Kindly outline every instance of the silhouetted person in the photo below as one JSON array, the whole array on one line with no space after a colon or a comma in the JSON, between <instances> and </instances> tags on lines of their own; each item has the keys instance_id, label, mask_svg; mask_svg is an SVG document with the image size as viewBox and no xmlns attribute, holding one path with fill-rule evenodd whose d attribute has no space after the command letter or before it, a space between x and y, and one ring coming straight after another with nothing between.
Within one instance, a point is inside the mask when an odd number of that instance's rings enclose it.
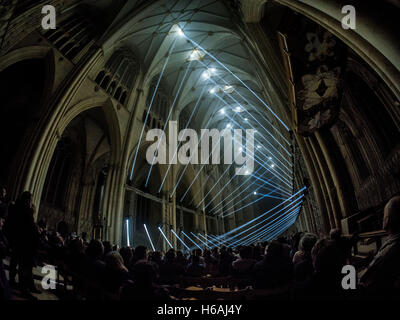
<instances>
[{"instance_id":1,"label":"silhouetted person","mask_svg":"<svg viewBox=\"0 0 400 320\"><path fill-rule=\"evenodd\" d=\"M308 299L312 300L317 299L343 299L346 293L341 286L342 276L341 271L345 262L337 245L334 241L327 239L322 239L317 241L312 250L311 254L313 262L313 266L315 271L312 277L303 282L296 285L296 291L295 298L300 299Z\"/></svg>"},{"instance_id":2,"label":"silhouetted person","mask_svg":"<svg viewBox=\"0 0 400 320\"><path fill-rule=\"evenodd\" d=\"M305 233L302 237L299 243L299 251L297 251L293 257L294 271L295 281L303 281L312 276L314 271L313 263L311 253L313 247L317 241L316 235L309 233Z\"/></svg>"},{"instance_id":3,"label":"silhouetted person","mask_svg":"<svg viewBox=\"0 0 400 320\"><path fill-rule=\"evenodd\" d=\"M122 288L121 293L121 300L127 300L131 301L144 300L156 301L163 300L169 300L170 298L167 290L161 287L154 283L157 277L156 270L154 269L152 264L142 259L142 260L136 263L132 268L133 282L130 282Z\"/></svg>"},{"instance_id":4,"label":"silhouetted person","mask_svg":"<svg viewBox=\"0 0 400 320\"><path fill-rule=\"evenodd\" d=\"M187 275L193 277L200 277L204 275L205 268L203 264L200 263L200 257L197 255L193 255L191 258L191 262L188 266L186 272Z\"/></svg>"},{"instance_id":5,"label":"silhouetted person","mask_svg":"<svg viewBox=\"0 0 400 320\"><path fill-rule=\"evenodd\" d=\"M6 256L8 252L8 242L4 234L3 233L3 226L5 219L5 212L3 211L4 212L0 212L0 300L10 300L11 296L7 277L6 276L5 269L3 264L3 260Z\"/></svg>"},{"instance_id":6,"label":"silhouetted person","mask_svg":"<svg viewBox=\"0 0 400 320\"><path fill-rule=\"evenodd\" d=\"M38 228L34 221L34 207L32 203L32 194L26 190L20 197L12 207L10 207L8 220L7 233L14 253L13 256L17 261L18 265L19 283L19 287L24 297L29 298L33 298L29 292L40 293L34 286L32 270L35 263L35 260L39 243L39 235ZM11 274L10 278L14 280L15 275Z\"/></svg>"},{"instance_id":7,"label":"silhouetted person","mask_svg":"<svg viewBox=\"0 0 400 320\"><path fill-rule=\"evenodd\" d=\"M389 297L391 292L395 292L399 293L400 287L400 196L395 196L386 205L384 209L383 229L387 231L389 235L389 237L379 250L363 275L360 280L361 285L366 288L370 294L388 295Z\"/></svg>"},{"instance_id":8,"label":"silhouetted person","mask_svg":"<svg viewBox=\"0 0 400 320\"><path fill-rule=\"evenodd\" d=\"M166 253L164 263L161 264L160 269L160 282L164 284L170 285L179 283L180 277L181 276L183 276L185 272L184 268L180 264L176 262L175 255L175 250L171 249Z\"/></svg>"},{"instance_id":9,"label":"silhouetted person","mask_svg":"<svg viewBox=\"0 0 400 320\"><path fill-rule=\"evenodd\" d=\"M257 262L256 260L252 258L253 254L253 249L250 247L243 247L239 250L239 254L240 258L236 260L232 263L232 273L235 277L242 278L247 278L251 276L251 272Z\"/></svg>"},{"instance_id":10,"label":"silhouetted person","mask_svg":"<svg viewBox=\"0 0 400 320\"><path fill-rule=\"evenodd\" d=\"M293 266L291 261L289 252L286 249L283 244L277 241L272 241L267 247L264 259L255 265L252 274L253 274L254 284L257 289L270 289L285 286L291 282L293 273Z\"/></svg>"}]
</instances>

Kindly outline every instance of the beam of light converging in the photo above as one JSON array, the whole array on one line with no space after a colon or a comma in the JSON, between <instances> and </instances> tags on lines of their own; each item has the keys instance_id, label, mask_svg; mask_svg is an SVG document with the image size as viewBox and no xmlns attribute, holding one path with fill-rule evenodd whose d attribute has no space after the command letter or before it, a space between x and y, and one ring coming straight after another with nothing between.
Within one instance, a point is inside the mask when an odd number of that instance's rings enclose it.
<instances>
[{"instance_id":1,"label":"beam of light converging","mask_svg":"<svg viewBox=\"0 0 400 320\"><path fill-rule=\"evenodd\" d=\"M186 196L197 179L204 168L207 164L202 164L202 165L198 171L196 175L192 181L190 185L187 189L183 196L181 197L180 201L181 203ZM219 149L220 145L216 143L209 155L206 162L209 162L209 160L212 156L217 148L218 147Z\"/></svg>"},{"instance_id":2,"label":"beam of light converging","mask_svg":"<svg viewBox=\"0 0 400 320\"><path fill-rule=\"evenodd\" d=\"M289 221L274 232L270 233L265 237L262 239L274 239L285 231L292 225L295 223L298 217L298 215L300 211L300 209L298 209L295 215Z\"/></svg>"},{"instance_id":3,"label":"beam of light converging","mask_svg":"<svg viewBox=\"0 0 400 320\"><path fill-rule=\"evenodd\" d=\"M267 150L268 151L270 156L276 160L276 167L284 174L288 175L288 171L291 174L293 169L292 168L288 168L278 157L276 157L274 153ZM228 119L239 127L243 130L247 130L241 124L232 118L226 113L225 114L225 115ZM257 149L257 153L261 154L264 158L268 159L269 157L267 154L262 151L260 151L264 148L259 149L254 143L254 148L255 152ZM282 155L281 155L283 160L287 162L291 167L293 165ZM255 141L257 145L261 145L263 143L260 143L255 137ZM287 171L283 170L284 167ZM282 169L280 165L282 165Z\"/></svg>"},{"instance_id":4,"label":"beam of light converging","mask_svg":"<svg viewBox=\"0 0 400 320\"><path fill-rule=\"evenodd\" d=\"M291 208L290 211L286 212L284 216L283 217L281 216L274 220L275 223L269 224L266 225L256 230L256 232L253 232L238 240L240 245L246 245L251 243L265 235L265 234L270 233L274 230L293 217L297 215L298 212L301 207L301 203L298 203L295 207ZM245 239L248 238L247 240Z\"/></svg>"},{"instance_id":5,"label":"beam of light converging","mask_svg":"<svg viewBox=\"0 0 400 320\"><path fill-rule=\"evenodd\" d=\"M283 126L287 131L290 131L289 127L281 120L278 116L261 98L248 86L237 76L228 68L213 55L210 53L199 44L190 38L185 34L182 35L191 42L196 48L201 50L209 56L222 67L227 71L234 77L245 87L271 112L274 116Z\"/></svg>"},{"instance_id":6,"label":"beam of light converging","mask_svg":"<svg viewBox=\"0 0 400 320\"><path fill-rule=\"evenodd\" d=\"M232 241L234 239L249 231L251 229L260 225L260 224L264 224L255 230L250 233L248 233L244 236L234 241L231 245L234 245L243 240L259 232L264 228L264 229L274 224L275 223L284 216L289 213L296 207L297 207L301 204L299 203L295 204L294 207L288 209L286 208L291 205L292 207L293 203L291 203L277 212L260 222L256 225L233 236L229 238L228 239ZM276 216L278 217L272 220L265 223L268 219L271 219ZM287 210L277 216L278 215L277 214L281 212L286 209L287 209ZM300 200L302 199L297 199Z\"/></svg>"},{"instance_id":7,"label":"beam of light converging","mask_svg":"<svg viewBox=\"0 0 400 320\"><path fill-rule=\"evenodd\" d=\"M257 113L261 116L261 118L267 122L283 140L288 146L290 146L290 142L288 141L286 137L284 137L282 133L255 107L252 103L243 96L240 94L239 90L236 90L236 88L232 86L233 92L235 93L246 102L248 106L249 104L255 111ZM217 74L215 76L219 79L225 83L223 84L230 86L230 84L222 77ZM207 67L205 64L200 61L199 62L199 63L206 67ZM264 129L268 132L269 132L265 127Z\"/></svg>"},{"instance_id":8,"label":"beam of light converging","mask_svg":"<svg viewBox=\"0 0 400 320\"><path fill-rule=\"evenodd\" d=\"M259 235L260 240L261 239L266 239L266 238L270 239L274 239L275 238L281 234L296 221L297 218L301 208L297 208L290 216L276 224L270 230L266 231ZM252 243L248 241L246 241L246 245ZM255 241L253 238L253 242Z\"/></svg>"},{"instance_id":9,"label":"beam of light converging","mask_svg":"<svg viewBox=\"0 0 400 320\"><path fill-rule=\"evenodd\" d=\"M171 231L175 236L183 245L189 252L190 250L190 249L184 242L176 233L172 228Z\"/></svg>"},{"instance_id":10,"label":"beam of light converging","mask_svg":"<svg viewBox=\"0 0 400 320\"><path fill-rule=\"evenodd\" d=\"M290 156L290 154L288 150L268 131L248 110L247 112L247 109L243 107L241 103L234 98L231 94L227 94L220 86L218 83L211 79L212 82L223 92L224 96L226 96L235 102L235 104L239 105L242 109L244 111L258 124L262 128L263 128L274 141L279 144L282 149ZM255 111L261 115L261 117L265 119L263 115L258 111L258 109L253 106L250 102L246 101ZM224 83L230 85L222 78L221 78ZM204 65L205 67L205 64L200 61L199 62L199 63ZM234 91L239 92L233 87L232 87ZM273 125L272 127L277 131L278 131ZM284 137L282 138L288 142ZM219 77L218 74L217 77ZM290 147L290 142L289 145Z\"/></svg>"},{"instance_id":11,"label":"beam of light converging","mask_svg":"<svg viewBox=\"0 0 400 320\"><path fill-rule=\"evenodd\" d=\"M239 193L234 193L237 191L233 191L232 194L237 194L229 201L224 203L225 204L218 209L214 211L211 210L210 213L214 213L212 214L215 215L222 213L222 212L227 205L228 205L236 199L239 198L239 201L235 202L234 205L234 206L238 203L236 202L240 202L242 198L239 197L247 190L255 184L255 181L253 182L245 188L240 191ZM270 179L266 181L265 180L264 185L269 184L268 181L272 180ZM222 203L226 200L229 196L220 202ZM216 208L220 205L217 205L217 206L213 208ZM290 195L291 194L286 195L289 197ZM278 189L277 187L275 190L278 190ZM279 190L281 190L283 189L279 189Z\"/></svg>"},{"instance_id":12,"label":"beam of light converging","mask_svg":"<svg viewBox=\"0 0 400 320\"><path fill-rule=\"evenodd\" d=\"M197 236L192 232L189 233L193 236L199 241L207 248L209 248L209 246Z\"/></svg>"},{"instance_id":13,"label":"beam of light converging","mask_svg":"<svg viewBox=\"0 0 400 320\"><path fill-rule=\"evenodd\" d=\"M272 191L272 189L271 188L266 186L266 184L261 184L256 181L255 180L255 185L260 191L264 190L268 192ZM275 191L275 193L285 198L281 198L284 200L291 195L291 193L283 192L282 193L282 189L279 189Z\"/></svg>"},{"instance_id":14,"label":"beam of light converging","mask_svg":"<svg viewBox=\"0 0 400 320\"><path fill-rule=\"evenodd\" d=\"M291 167L294 166L285 158L288 156L283 155L269 140L264 137L264 135L261 135L261 137L282 159L284 161ZM219 100L223 102L225 106L231 109L232 109L230 104L228 104L225 100L215 93L214 96L218 98ZM278 161L284 165L275 155L271 152L271 155ZM245 121L245 118L241 115L239 114L238 116L243 120ZM256 138L255 140L257 143L261 143L259 139ZM242 106L241 106L242 110L247 110ZM226 95L224 92L224 95L230 97L230 95ZM285 166L289 171L291 170ZM285 148L286 153L288 153L288 152ZM251 115L250 113L251 117L255 118ZM238 114L237 112L234 114Z\"/></svg>"},{"instance_id":15,"label":"beam of light converging","mask_svg":"<svg viewBox=\"0 0 400 320\"><path fill-rule=\"evenodd\" d=\"M149 240L150 243L153 250L154 251L156 251L151 238L147 228L146 224L144 224L145 231Z\"/></svg>"},{"instance_id":16,"label":"beam of light converging","mask_svg":"<svg viewBox=\"0 0 400 320\"><path fill-rule=\"evenodd\" d=\"M235 235L228 238L230 240L232 240L238 237L252 229L256 227L258 227L257 229L250 233L248 233L245 237L251 236L251 235L256 233L260 228L264 228L267 227L272 224L278 220L284 215L293 210L293 205L294 207L299 205L300 204L295 202L300 201L301 201L302 197L299 198L294 201L294 202L290 203L283 208L282 208L256 224L246 229ZM275 217L275 219L271 220L271 219ZM239 240L235 240L235 244L237 241ZM279 215L277 214L282 213ZM281 212L284 211L283 213Z\"/></svg>"},{"instance_id":17,"label":"beam of light converging","mask_svg":"<svg viewBox=\"0 0 400 320\"><path fill-rule=\"evenodd\" d=\"M203 249L194 241L183 231L182 230L182 234L189 240L198 248L201 250Z\"/></svg>"},{"instance_id":18,"label":"beam of light converging","mask_svg":"<svg viewBox=\"0 0 400 320\"><path fill-rule=\"evenodd\" d=\"M208 234L206 235L209 237L215 242L219 245L223 246L223 243L219 240L216 238L216 236Z\"/></svg>"},{"instance_id":19,"label":"beam of light converging","mask_svg":"<svg viewBox=\"0 0 400 320\"><path fill-rule=\"evenodd\" d=\"M247 240L245 239L256 239L260 234L269 230L279 223L279 221L282 221L286 219L291 216L292 216L293 212L300 206L302 206L300 202L293 207L287 210L282 214L277 217L273 220L258 228L254 231L245 235L242 237L236 240L231 244L234 245L239 245L237 244L242 243Z\"/></svg>"},{"instance_id":20,"label":"beam of light converging","mask_svg":"<svg viewBox=\"0 0 400 320\"><path fill-rule=\"evenodd\" d=\"M129 225L129 219L127 219L126 222L126 226L127 242L127 246L130 247L130 240Z\"/></svg>"},{"instance_id":21,"label":"beam of light converging","mask_svg":"<svg viewBox=\"0 0 400 320\"><path fill-rule=\"evenodd\" d=\"M166 241L171 248L173 249L173 246L168 239L160 227L158 227L159 230Z\"/></svg>"},{"instance_id":22,"label":"beam of light converging","mask_svg":"<svg viewBox=\"0 0 400 320\"><path fill-rule=\"evenodd\" d=\"M217 208L224 203L227 199L235 194L237 196L234 196L231 200L224 204L226 205L230 203L235 199L238 197L245 191L252 186L256 182L251 182L251 176L248 176L247 178L229 194L217 204L212 208L208 211L211 213ZM243 189L242 189L240 193L235 192L239 190L247 183L249 183L248 186ZM217 196L222 192L221 190L223 190L229 185L228 183L223 186ZM260 167L254 172L256 173L262 169L262 167ZM214 198L210 200L213 201L215 197L214 195ZM220 210L218 208L217 212Z\"/></svg>"},{"instance_id":23,"label":"beam of light converging","mask_svg":"<svg viewBox=\"0 0 400 320\"><path fill-rule=\"evenodd\" d=\"M275 171L272 171L266 167L265 166L262 162L258 161L256 157L253 156L252 159L260 165L264 167L264 168L268 170L275 175L276 175L277 178L283 182L288 185L289 188L292 188L291 182L285 177L274 170ZM257 150L256 146L253 143L253 150ZM235 122L237 121L235 121L227 115L226 115L230 120ZM238 125L244 130L245 130L239 123ZM279 165L275 164L274 165L273 167L277 167ZM290 177L289 175L289 179L292 179L291 175ZM235 140L235 142L240 142L237 140Z\"/></svg>"},{"instance_id":24,"label":"beam of light converging","mask_svg":"<svg viewBox=\"0 0 400 320\"><path fill-rule=\"evenodd\" d=\"M290 203L298 200L299 199L291 201L290 201L290 200L300 194L305 190L306 190L306 187L303 187L287 199L283 201L279 204L253 219L247 222L228 232L221 236L227 236L238 231L252 223L255 222L281 206L287 202L291 202ZM303 197L303 195L299 196L302 197Z\"/></svg>"},{"instance_id":25,"label":"beam of light converging","mask_svg":"<svg viewBox=\"0 0 400 320\"><path fill-rule=\"evenodd\" d=\"M206 86L207 85L205 85L202 90L201 93L198 98L190 116L187 122L184 130L186 130L188 127L195 113L195 112L200 104L200 102L203 96ZM177 154L177 151L180 146L183 142L180 142L178 146L178 148L176 148L174 155L168 166L167 170L165 174L161 184L158 190L158 193L160 193L167 177L172 164Z\"/></svg>"},{"instance_id":26,"label":"beam of light converging","mask_svg":"<svg viewBox=\"0 0 400 320\"><path fill-rule=\"evenodd\" d=\"M208 244L208 242L211 244L211 248L216 247L219 245L213 242L215 241L212 241L210 237L206 237L204 236L200 233L198 233L198 237L199 236L204 239Z\"/></svg>"},{"instance_id":27,"label":"beam of light converging","mask_svg":"<svg viewBox=\"0 0 400 320\"><path fill-rule=\"evenodd\" d=\"M230 168L234 163L230 164L232 165L229 165L212 187L199 203L197 204L196 208L197 208L203 203L210 192L216 187L218 183L229 170ZM216 198L229 183L235 176L233 176L229 182L225 184L223 188L210 200L208 204L205 208ZM274 174L276 174L276 176L280 176L279 175L279 174L272 171L268 168L263 165L257 160L256 161L255 157L250 157L252 158L264 168L268 171ZM289 183L291 183L284 178L283 176L282 178ZM288 185L288 187L289 187L291 188L292 187ZM286 183L283 181L282 181L282 182ZM279 177L277 178L280 179Z\"/></svg>"},{"instance_id":28,"label":"beam of light converging","mask_svg":"<svg viewBox=\"0 0 400 320\"><path fill-rule=\"evenodd\" d=\"M200 202L197 207L198 208L201 203L205 200L207 196L213 188L214 188L224 175L229 169L232 164L231 164L219 178L211 189L203 198ZM280 186L275 185L265 181L266 180L263 180L264 182L277 189L282 189L282 187ZM214 195L213 199L210 200L207 206L215 199L217 195ZM264 168L268 171L271 172L269 169L262 166ZM225 186L221 189L223 189L229 184L225 184ZM222 191L220 189L220 191L218 194ZM258 162L258 161L254 159L254 160ZM252 176L254 175L250 175L250 177ZM270 181L271 179L267 180ZM285 183L284 181L281 182ZM277 177L276 175L275 177ZM231 179L232 181L232 178Z\"/></svg>"},{"instance_id":29,"label":"beam of light converging","mask_svg":"<svg viewBox=\"0 0 400 320\"><path fill-rule=\"evenodd\" d=\"M176 43L176 39L175 39L172 44L165 61L159 77L155 88L153 93L147 113L145 119L141 132L138 142L138 144L135 153L130 176L130 180L132 180L135 166L137 159L140 147L141 142L143 138L143 136L148 118L155 99L156 94L167 65L169 61L172 52L174 48Z\"/></svg>"},{"instance_id":30,"label":"beam of light converging","mask_svg":"<svg viewBox=\"0 0 400 320\"><path fill-rule=\"evenodd\" d=\"M174 187L172 194L169 196L172 198L176 191L189 165L190 161L186 164L177 182ZM198 148L204 136L205 133L204 130L201 134L199 141L197 144L196 148ZM205 124L205 128L208 128L208 126L212 119L213 115L215 115L216 112L214 112L214 113L208 120L206 126ZM193 155L191 155L190 158L191 161Z\"/></svg>"},{"instance_id":31,"label":"beam of light converging","mask_svg":"<svg viewBox=\"0 0 400 320\"><path fill-rule=\"evenodd\" d=\"M248 207L253 204L260 201L265 198L269 198L282 200L282 199L271 195L274 191L274 190L267 194L258 194L261 196L247 204L243 205L243 206L236 209L233 208L236 208L235 207L237 203L225 210L226 211L230 210L230 209L235 209L232 211L226 214L221 213L220 216L222 216L222 218L224 218L233 214ZM238 202L240 202L251 196L253 196L253 193L249 193L246 197L242 198L243 199Z\"/></svg>"},{"instance_id":32,"label":"beam of light converging","mask_svg":"<svg viewBox=\"0 0 400 320\"><path fill-rule=\"evenodd\" d=\"M158 140L157 148L156 149L147 177L145 185L145 187L147 187L152 171L155 161L156 157L156 153L158 152L161 142L164 136L164 134L173 110L179 97L182 88L188 73L189 72L192 61L190 61L186 68L185 74L182 78L181 82L177 91L173 102L171 106L166 120L163 128L161 137Z\"/></svg>"}]
</instances>

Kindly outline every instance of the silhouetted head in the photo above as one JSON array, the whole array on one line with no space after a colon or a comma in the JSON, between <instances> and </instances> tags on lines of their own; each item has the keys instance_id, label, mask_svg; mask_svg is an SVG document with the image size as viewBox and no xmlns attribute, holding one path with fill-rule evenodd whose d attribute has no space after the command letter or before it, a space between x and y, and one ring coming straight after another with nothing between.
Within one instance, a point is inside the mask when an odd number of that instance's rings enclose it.
<instances>
[{"instance_id":1,"label":"silhouetted head","mask_svg":"<svg viewBox=\"0 0 400 320\"><path fill-rule=\"evenodd\" d=\"M24 191L21 195L19 199L23 205L25 205L31 207L32 203L32 194L28 191Z\"/></svg>"},{"instance_id":2,"label":"silhouetted head","mask_svg":"<svg viewBox=\"0 0 400 320\"><path fill-rule=\"evenodd\" d=\"M170 263L174 261L175 259L175 251L172 249L168 250L168 251L165 256L166 261Z\"/></svg>"},{"instance_id":3,"label":"silhouetted head","mask_svg":"<svg viewBox=\"0 0 400 320\"><path fill-rule=\"evenodd\" d=\"M86 253L90 258L95 259L101 259L104 253L104 247L101 241L94 239L92 240L91 240L86 250Z\"/></svg>"},{"instance_id":4,"label":"silhouetted head","mask_svg":"<svg viewBox=\"0 0 400 320\"><path fill-rule=\"evenodd\" d=\"M391 234L396 234L400 232L400 196L396 196L389 200L384 209L384 211L383 228Z\"/></svg>"},{"instance_id":5,"label":"silhouetted head","mask_svg":"<svg viewBox=\"0 0 400 320\"><path fill-rule=\"evenodd\" d=\"M135 264L132 270L133 275L133 279L136 285L140 286L141 287L151 287L153 282L157 276L155 271L153 267L150 263L146 262L140 262Z\"/></svg>"},{"instance_id":6,"label":"silhouetted head","mask_svg":"<svg viewBox=\"0 0 400 320\"><path fill-rule=\"evenodd\" d=\"M283 252L283 244L280 242L276 240L273 240L273 241L269 243L265 250L266 250L265 254L266 258L271 259L278 258L282 256Z\"/></svg>"},{"instance_id":7,"label":"silhouetted head","mask_svg":"<svg viewBox=\"0 0 400 320\"><path fill-rule=\"evenodd\" d=\"M119 251L119 252L123 259L125 265L129 265L130 261L131 262L133 255L132 250L128 247L122 247Z\"/></svg>"},{"instance_id":8,"label":"silhouetted head","mask_svg":"<svg viewBox=\"0 0 400 320\"><path fill-rule=\"evenodd\" d=\"M317 273L328 275L338 275L344 263L342 254L336 242L328 239L322 239L317 241L313 248L311 252L314 268Z\"/></svg>"},{"instance_id":9,"label":"silhouetted head","mask_svg":"<svg viewBox=\"0 0 400 320\"><path fill-rule=\"evenodd\" d=\"M124 261L121 255L116 251L111 251L105 255L105 259L104 259L107 266L109 268L116 271L124 271L128 272L128 271L124 264Z\"/></svg>"},{"instance_id":10,"label":"silhouetted head","mask_svg":"<svg viewBox=\"0 0 400 320\"><path fill-rule=\"evenodd\" d=\"M239 250L239 254L242 259L248 259L252 257L252 251L253 253L252 247L243 247Z\"/></svg>"},{"instance_id":11,"label":"silhouetted head","mask_svg":"<svg viewBox=\"0 0 400 320\"><path fill-rule=\"evenodd\" d=\"M342 235L342 233L340 229L339 228L335 228L330 231L330 239L332 240L336 240L334 241L340 240L340 239Z\"/></svg>"},{"instance_id":12,"label":"silhouetted head","mask_svg":"<svg viewBox=\"0 0 400 320\"><path fill-rule=\"evenodd\" d=\"M299 243L299 250L308 255L311 254L311 251L313 247L317 241L317 236L311 233L307 233L305 234L304 234Z\"/></svg>"},{"instance_id":13,"label":"silhouetted head","mask_svg":"<svg viewBox=\"0 0 400 320\"><path fill-rule=\"evenodd\" d=\"M141 260L146 260L147 258L147 248L144 246L139 246L137 247L136 247L134 256L136 261Z\"/></svg>"}]
</instances>

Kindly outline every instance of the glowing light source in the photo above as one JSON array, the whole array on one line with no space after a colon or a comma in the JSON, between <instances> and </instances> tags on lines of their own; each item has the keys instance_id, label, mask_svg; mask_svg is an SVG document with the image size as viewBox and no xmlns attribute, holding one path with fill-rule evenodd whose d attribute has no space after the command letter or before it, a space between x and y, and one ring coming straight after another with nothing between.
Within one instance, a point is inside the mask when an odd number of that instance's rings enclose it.
<instances>
[{"instance_id":1,"label":"glowing light source","mask_svg":"<svg viewBox=\"0 0 400 320\"><path fill-rule=\"evenodd\" d=\"M207 79L210 78L210 73L208 71L204 71L203 74L203 78Z\"/></svg>"},{"instance_id":2,"label":"glowing light source","mask_svg":"<svg viewBox=\"0 0 400 320\"><path fill-rule=\"evenodd\" d=\"M146 225L145 223L144 226L144 227L149 240L152 247L153 251L155 251L155 248L152 241Z\"/></svg>"},{"instance_id":3,"label":"glowing light source","mask_svg":"<svg viewBox=\"0 0 400 320\"><path fill-rule=\"evenodd\" d=\"M164 233L160 227L158 227L159 230L166 241L171 248L173 249L173 246L172 245Z\"/></svg>"},{"instance_id":4,"label":"glowing light source","mask_svg":"<svg viewBox=\"0 0 400 320\"><path fill-rule=\"evenodd\" d=\"M217 72L216 71L216 70L217 69L213 68L208 69L213 73Z\"/></svg>"},{"instance_id":5,"label":"glowing light source","mask_svg":"<svg viewBox=\"0 0 400 320\"><path fill-rule=\"evenodd\" d=\"M127 240L127 246L130 247L130 241L129 226L129 219L126 220L126 224Z\"/></svg>"},{"instance_id":6,"label":"glowing light source","mask_svg":"<svg viewBox=\"0 0 400 320\"><path fill-rule=\"evenodd\" d=\"M212 88L209 92L212 94L214 94L216 92L215 88Z\"/></svg>"},{"instance_id":7,"label":"glowing light source","mask_svg":"<svg viewBox=\"0 0 400 320\"><path fill-rule=\"evenodd\" d=\"M271 168L274 168L275 166L275 164L271 164Z\"/></svg>"},{"instance_id":8,"label":"glowing light source","mask_svg":"<svg viewBox=\"0 0 400 320\"><path fill-rule=\"evenodd\" d=\"M175 232L172 228L171 231L175 236L183 245L189 252L190 250L190 249L184 242Z\"/></svg>"},{"instance_id":9,"label":"glowing light source","mask_svg":"<svg viewBox=\"0 0 400 320\"><path fill-rule=\"evenodd\" d=\"M200 60L204 57L205 53L199 50L195 49L194 49L190 55L189 60L189 61Z\"/></svg>"},{"instance_id":10,"label":"glowing light source","mask_svg":"<svg viewBox=\"0 0 400 320\"><path fill-rule=\"evenodd\" d=\"M257 195L257 192L255 191L252 193L255 195Z\"/></svg>"},{"instance_id":11,"label":"glowing light source","mask_svg":"<svg viewBox=\"0 0 400 320\"><path fill-rule=\"evenodd\" d=\"M243 119L246 121L248 121L248 118Z\"/></svg>"},{"instance_id":12,"label":"glowing light source","mask_svg":"<svg viewBox=\"0 0 400 320\"><path fill-rule=\"evenodd\" d=\"M225 110L223 109L221 109L220 112L221 114L225 114Z\"/></svg>"},{"instance_id":13,"label":"glowing light source","mask_svg":"<svg viewBox=\"0 0 400 320\"><path fill-rule=\"evenodd\" d=\"M235 109L236 112L241 112L242 110L238 105Z\"/></svg>"},{"instance_id":14,"label":"glowing light source","mask_svg":"<svg viewBox=\"0 0 400 320\"><path fill-rule=\"evenodd\" d=\"M260 145L258 145L257 148L260 149L263 147Z\"/></svg>"},{"instance_id":15,"label":"glowing light source","mask_svg":"<svg viewBox=\"0 0 400 320\"><path fill-rule=\"evenodd\" d=\"M226 127L229 128L233 127L232 126L229 122Z\"/></svg>"},{"instance_id":16,"label":"glowing light source","mask_svg":"<svg viewBox=\"0 0 400 320\"><path fill-rule=\"evenodd\" d=\"M234 92L232 91L234 91L232 86L231 85L227 85L225 86L224 87L224 91L225 93L229 93L230 94Z\"/></svg>"},{"instance_id":17,"label":"glowing light source","mask_svg":"<svg viewBox=\"0 0 400 320\"><path fill-rule=\"evenodd\" d=\"M272 157L268 157L269 160L272 160Z\"/></svg>"},{"instance_id":18,"label":"glowing light source","mask_svg":"<svg viewBox=\"0 0 400 320\"><path fill-rule=\"evenodd\" d=\"M182 29L178 27L177 33L179 34L177 35L184 36L185 35Z\"/></svg>"}]
</instances>

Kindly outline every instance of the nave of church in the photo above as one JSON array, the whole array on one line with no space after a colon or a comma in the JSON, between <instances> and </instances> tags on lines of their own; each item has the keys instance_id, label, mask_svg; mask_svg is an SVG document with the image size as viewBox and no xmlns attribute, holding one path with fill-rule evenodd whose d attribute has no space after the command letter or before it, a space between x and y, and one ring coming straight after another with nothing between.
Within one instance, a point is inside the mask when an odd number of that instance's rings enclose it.
<instances>
[{"instance_id":1,"label":"nave of church","mask_svg":"<svg viewBox=\"0 0 400 320\"><path fill-rule=\"evenodd\" d=\"M14 0L0 4L0 244L2 299L48 299L54 283L57 299L108 300L137 300L146 292L148 299L244 299L340 297L347 300L379 295L400 296L400 47L395 26L400 8L397 0L368 1L316 0L96 0L46 1ZM359 290L343 290L342 267L351 266L358 275L352 281ZM58 276L43 287L39 273L41 266L53 266Z\"/></svg>"}]
</instances>

